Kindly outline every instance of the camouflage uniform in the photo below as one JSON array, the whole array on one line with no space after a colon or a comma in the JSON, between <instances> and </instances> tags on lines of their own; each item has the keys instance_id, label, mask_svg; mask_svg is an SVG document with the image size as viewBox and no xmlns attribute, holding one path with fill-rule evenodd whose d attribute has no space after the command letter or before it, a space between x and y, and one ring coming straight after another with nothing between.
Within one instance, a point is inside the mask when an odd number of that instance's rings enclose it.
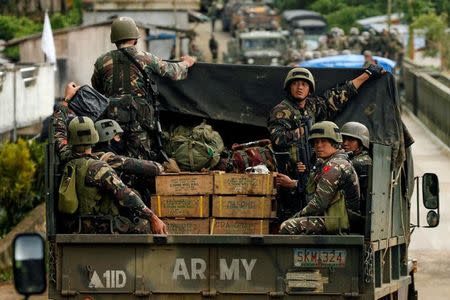
<instances>
[{"instance_id":1,"label":"camouflage uniform","mask_svg":"<svg viewBox=\"0 0 450 300\"><path fill-rule=\"evenodd\" d=\"M113 169L106 162L96 159L96 157L84 154L74 154L77 167L77 193L79 196L79 214L81 218L82 230L83 233L107 233L109 229L109 222L111 222L113 231L117 233L151 233L151 229L150 224L145 213L143 212L146 206L137 193L124 184ZM125 208L131 213L133 218L126 217L120 214L120 210ZM87 162L87 173L82 175L79 166ZM84 180L78 180L80 176L84 176ZM104 222L105 219L110 221Z\"/></svg>"},{"instance_id":2,"label":"camouflage uniform","mask_svg":"<svg viewBox=\"0 0 450 300\"><path fill-rule=\"evenodd\" d=\"M324 216L340 192L344 198L347 209L354 210L359 212L359 185L357 175L343 150L339 150L325 161L322 166L311 172L309 177L307 190L309 202L306 207L281 225L280 233L285 234L322 234L327 231L325 219L320 216ZM319 216L319 218L309 218L314 216Z\"/></svg>"},{"instance_id":3,"label":"camouflage uniform","mask_svg":"<svg viewBox=\"0 0 450 300\"><path fill-rule=\"evenodd\" d=\"M146 160L141 160L119 155L109 152L109 154L102 152L95 152L92 156L105 162L113 168L118 173L132 175L143 178L153 177L160 174L163 170L161 165L155 162ZM54 112L53 117L54 142L55 142L56 151L62 163L64 163L72 159L74 154L72 152L71 147L68 143L68 124L76 115L66 106L62 105Z\"/></svg>"},{"instance_id":4,"label":"camouflage uniform","mask_svg":"<svg viewBox=\"0 0 450 300\"><path fill-rule=\"evenodd\" d=\"M289 95L280 103L273 108L270 114L268 122L268 127L275 151L285 151L290 152L291 158L291 164L290 169L287 175L292 177L296 176L297 149L295 144L299 142L296 137L294 132L299 126L299 122L303 116L309 116L312 120L312 124L324 120L332 118L337 112L341 110L348 100L358 93L351 80L344 83L326 91L322 96L307 96L304 108L298 108L298 101Z\"/></svg>"},{"instance_id":5,"label":"camouflage uniform","mask_svg":"<svg viewBox=\"0 0 450 300\"><path fill-rule=\"evenodd\" d=\"M367 151L363 149L360 153L355 155L352 153L349 154L349 157L354 168L358 176L360 185L361 202L361 207L360 209L363 215L365 214L366 210L366 195L368 187L368 183L369 169L372 165L372 160Z\"/></svg>"},{"instance_id":6,"label":"camouflage uniform","mask_svg":"<svg viewBox=\"0 0 450 300\"><path fill-rule=\"evenodd\" d=\"M92 86L101 93L112 98L107 113L107 118L116 120L124 130L124 141L127 149L128 155L136 158L147 159L152 159L152 142L155 131L154 117L153 107L148 102L146 86L144 78L139 70L120 50L113 50L99 57L95 64L94 72L91 79ZM122 48L137 60L147 74L154 74L164 77L168 77L173 80L181 80L187 78L188 67L183 63L174 63L166 62L150 53L139 51L133 46Z\"/></svg>"},{"instance_id":7,"label":"camouflage uniform","mask_svg":"<svg viewBox=\"0 0 450 300\"><path fill-rule=\"evenodd\" d=\"M75 117L75 115L73 111L69 109L67 105L60 105L54 110L52 122L53 132L53 139L55 143L56 151L58 155L61 162L64 163L72 158L72 152L69 144L68 143L68 133L67 128L69 121Z\"/></svg>"}]
</instances>

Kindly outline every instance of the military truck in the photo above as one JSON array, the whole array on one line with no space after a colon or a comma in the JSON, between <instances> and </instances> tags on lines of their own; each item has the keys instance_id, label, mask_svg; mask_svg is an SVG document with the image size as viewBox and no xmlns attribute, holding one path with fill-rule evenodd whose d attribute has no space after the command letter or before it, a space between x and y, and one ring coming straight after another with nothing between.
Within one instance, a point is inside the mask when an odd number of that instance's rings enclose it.
<instances>
[{"instance_id":1,"label":"military truck","mask_svg":"<svg viewBox=\"0 0 450 300\"><path fill-rule=\"evenodd\" d=\"M364 226L356 232L344 232L334 235L309 235L285 236L276 234L234 235L199 235L69 234L62 232L59 225L62 220L57 211L57 190L61 171L52 140L47 147L46 161L47 233L49 258L48 299L335 299L416 299L413 267L409 264L408 247L414 225L410 225L410 202L415 183L419 188L419 178L414 178L410 148L411 141L400 117L399 104L392 75L387 74L381 78L364 83L357 96L333 119L339 126L348 121L362 121L371 131L371 153L373 157L373 166L370 172ZM222 135L226 145L239 141L267 137L266 121L269 110L283 98L282 84L289 67L226 65L199 63L190 70L188 80L177 82L157 78L161 93L162 122L167 125L177 121L206 118ZM439 221L439 184L435 174L425 174L422 179L423 202L428 211L429 226L437 226ZM311 69L316 81L316 88L318 94L340 82L354 78L361 73L361 69Z\"/></svg>"},{"instance_id":2,"label":"military truck","mask_svg":"<svg viewBox=\"0 0 450 300\"><path fill-rule=\"evenodd\" d=\"M240 33L237 37L230 40L227 45L227 53L224 54L224 62L229 63L264 65L284 65L284 57L288 48L288 44L286 36L288 32L282 31L253 31L251 32L246 32Z\"/></svg>"}]
</instances>

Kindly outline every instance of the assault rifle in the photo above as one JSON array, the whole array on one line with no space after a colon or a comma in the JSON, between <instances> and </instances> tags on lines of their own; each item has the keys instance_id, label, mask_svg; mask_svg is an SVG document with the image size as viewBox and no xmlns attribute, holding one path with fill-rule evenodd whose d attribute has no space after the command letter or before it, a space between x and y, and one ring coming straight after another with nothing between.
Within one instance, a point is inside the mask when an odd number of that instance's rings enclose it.
<instances>
[{"instance_id":1,"label":"assault rifle","mask_svg":"<svg viewBox=\"0 0 450 300\"><path fill-rule=\"evenodd\" d=\"M306 187L308 178L308 174L311 169L312 150L308 140L310 134L309 132L312 125L312 121L311 117L307 116L302 116L298 123L298 128L303 129L303 133L301 137L296 144L297 148L297 161L302 162L306 167L306 171L302 173L297 172L299 181L298 188L299 193L306 193ZM302 203L303 208L307 203Z\"/></svg>"},{"instance_id":2,"label":"assault rifle","mask_svg":"<svg viewBox=\"0 0 450 300\"><path fill-rule=\"evenodd\" d=\"M136 66L141 73L144 79L147 92L146 95L146 99L149 105L153 107L155 123L155 134L157 151L156 158L151 159L161 162L168 162L169 158L163 149L162 138L162 130L160 121L159 106L158 97L159 99L159 91L158 87L156 83L142 67L131 54L130 54L124 49L120 49L123 54Z\"/></svg>"}]
</instances>

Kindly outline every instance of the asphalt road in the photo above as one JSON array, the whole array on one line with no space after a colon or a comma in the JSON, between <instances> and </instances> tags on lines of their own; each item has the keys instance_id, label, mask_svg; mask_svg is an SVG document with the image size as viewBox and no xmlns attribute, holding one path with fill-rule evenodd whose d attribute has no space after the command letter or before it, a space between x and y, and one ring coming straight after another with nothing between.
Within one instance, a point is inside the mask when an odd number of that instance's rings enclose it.
<instances>
[{"instance_id":1,"label":"asphalt road","mask_svg":"<svg viewBox=\"0 0 450 300\"><path fill-rule=\"evenodd\" d=\"M429 172L438 174L440 184L440 223L438 227L434 228L416 228L411 238L409 257L418 259L418 271L416 274L416 283L419 294L419 299L450 299L450 240L448 237L450 230L450 211L448 203L450 199L450 177L448 173L450 169L450 149L441 142L410 113L405 112L402 117L405 124L412 134L415 140L413 146L414 170L416 176ZM415 195L412 200L411 215L411 221L415 224L417 219L416 209L417 205ZM426 211L420 203L420 225L426 225Z\"/></svg>"}]
</instances>

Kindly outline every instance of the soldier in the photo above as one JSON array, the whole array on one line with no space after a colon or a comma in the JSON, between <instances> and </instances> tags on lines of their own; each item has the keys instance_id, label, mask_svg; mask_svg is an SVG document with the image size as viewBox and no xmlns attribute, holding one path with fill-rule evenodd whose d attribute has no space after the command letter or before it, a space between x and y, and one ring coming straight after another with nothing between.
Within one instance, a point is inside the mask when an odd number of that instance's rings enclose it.
<instances>
[{"instance_id":1,"label":"soldier","mask_svg":"<svg viewBox=\"0 0 450 300\"><path fill-rule=\"evenodd\" d=\"M211 37L209 41L209 47L211 54L213 63L217 63L218 55L218 43L214 36L214 34L211 34Z\"/></svg>"},{"instance_id":2,"label":"soldier","mask_svg":"<svg viewBox=\"0 0 450 300\"><path fill-rule=\"evenodd\" d=\"M99 138L94 126L92 120L86 117L75 117L69 124L69 143L72 147L76 178L76 190L79 200L78 213L81 219L81 225L83 233L107 233L109 224L112 224L112 231L116 233L146 233L167 234L166 225L144 204L139 195L124 184L113 169L106 163L96 158L92 154L92 145L98 142ZM135 216L131 219L119 214L120 209L126 208ZM109 222L102 222L101 219L109 219Z\"/></svg>"},{"instance_id":3,"label":"soldier","mask_svg":"<svg viewBox=\"0 0 450 300\"><path fill-rule=\"evenodd\" d=\"M54 109L52 122L53 132L53 137L55 144L55 149L58 155L61 162L64 163L72 158L72 153L70 147L68 143L67 130L67 125L71 119L75 118L75 114L68 106L68 104L75 94L80 87L73 82L71 82L66 85L65 92L64 100Z\"/></svg>"},{"instance_id":4,"label":"soldier","mask_svg":"<svg viewBox=\"0 0 450 300\"><path fill-rule=\"evenodd\" d=\"M296 176L296 171L298 159L298 146L303 136L304 128L301 128L301 120L309 120L312 125L317 121L325 120L330 118L343 108L347 101L352 98L356 94L359 87L370 78L377 78L386 72L379 66L371 65L359 76L352 80L341 84L334 88L325 91L322 96L314 96L310 95L315 91L315 82L312 74L308 69L298 67L291 69L288 73L284 82L284 89L286 92L286 98L273 108L268 119L268 127L273 145L275 151L285 152L289 152L291 162L288 166L288 176L292 177Z\"/></svg>"},{"instance_id":5,"label":"soldier","mask_svg":"<svg viewBox=\"0 0 450 300\"><path fill-rule=\"evenodd\" d=\"M306 192L309 200L307 206L281 225L280 230L280 234L313 234L336 233L340 231L349 229L349 223L347 209L359 212L359 185L357 175L343 150L339 150L342 139L339 129L333 122L323 121L313 125L311 129L311 135L308 141L312 143L315 151L318 157L321 161L321 166L310 172Z\"/></svg>"},{"instance_id":6,"label":"soldier","mask_svg":"<svg viewBox=\"0 0 450 300\"><path fill-rule=\"evenodd\" d=\"M305 175L301 174L297 169L302 168L310 162L300 161L300 153L299 149L307 147L302 140L305 129L305 124L313 124L317 121L320 121L328 119L335 115L346 103L351 98L357 93L357 89L366 81L370 78L377 78L385 72L381 67L375 66L371 66L365 70L363 74L334 88L325 91L322 96L312 96L311 94L315 89L315 83L314 78L310 71L304 68L294 68L289 71L284 82L284 89L286 92L286 98L272 109L268 121L268 127L270 134L272 143L276 152L289 152L289 159L286 165L286 175L292 178L301 178L303 181L297 190L287 189L283 188L279 190L278 203L278 212L281 220L301 209L304 204L305 206L304 193L300 193L305 187Z\"/></svg>"},{"instance_id":7,"label":"soldier","mask_svg":"<svg viewBox=\"0 0 450 300\"><path fill-rule=\"evenodd\" d=\"M108 112L108 117L114 119L121 125L125 132L125 142L128 153L132 157L148 159L153 158L154 142L157 127L155 124L154 109L147 99L154 97L148 87L147 80L138 66L139 65L148 76L155 74L159 76L169 77L173 80L181 80L186 78L188 70L195 62L195 58L188 56L181 57L182 62L174 63L169 63L150 53L137 50L135 46L141 35L133 19L126 17L119 17L111 25L111 42L116 44L117 49L106 53L98 58L95 63L94 72L91 79L92 85L96 90L108 97L117 98L111 100Z\"/></svg>"},{"instance_id":8,"label":"soldier","mask_svg":"<svg viewBox=\"0 0 450 300\"><path fill-rule=\"evenodd\" d=\"M368 185L369 168L372 166L372 160L368 152L369 150L370 136L368 128L364 125L358 122L347 122L341 127L341 132L343 139L342 147L347 153L358 176L361 190L361 211L364 215L366 210L365 202Z\"/></svg>"},{"instance_id":9,"label":"soldier","mask_svg":"<svg viewBox=\"0 0 450 300\"><path fill-rule=\"evenodd\" d=\"M377 63L377 61L373 58L372 53L370 50L365 50L363 53L364 59L364 63L362 67L362 68L366 68L371 65L376 65Z\"/></svg>"}]
</instances>

